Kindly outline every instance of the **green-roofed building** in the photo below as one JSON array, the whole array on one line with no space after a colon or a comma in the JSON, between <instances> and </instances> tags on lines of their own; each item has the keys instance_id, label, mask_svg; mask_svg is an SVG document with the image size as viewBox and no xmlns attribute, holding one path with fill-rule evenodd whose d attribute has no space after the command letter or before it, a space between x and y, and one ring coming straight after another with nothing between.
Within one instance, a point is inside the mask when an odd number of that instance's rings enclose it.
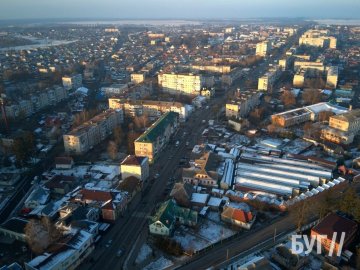
<instances>
[{"instance_id":1,"label":"green-roofed building","mask_svg":"<svg viewBox=\"0 0 360 270\"><path fill-rule=\"evenodd\" d=\"M135 156L144 156L149 158L149 162L151 163L155 160L157 156L166 145L169 141L171 136L176 130L178 126L179 122L179 114L175 112L167 112L162 116L154 123L138 138L134 141L135 147Z\"/></svg>"},{"instance_id":2,"label":"green-roofed building","mask_svg":"<svg viewBox=\"0 0 360 270\"><path fill-rule=\"evenodd\" d=\"M158 235L169 236L173 233L176 222L185 225L190 226L194 226L197 224L198 214L197 212L189 209L178 206L174 200L169 200L161 204L155 215L150 218L149 229L150 233Z\"/></svg>"}]
</instances>

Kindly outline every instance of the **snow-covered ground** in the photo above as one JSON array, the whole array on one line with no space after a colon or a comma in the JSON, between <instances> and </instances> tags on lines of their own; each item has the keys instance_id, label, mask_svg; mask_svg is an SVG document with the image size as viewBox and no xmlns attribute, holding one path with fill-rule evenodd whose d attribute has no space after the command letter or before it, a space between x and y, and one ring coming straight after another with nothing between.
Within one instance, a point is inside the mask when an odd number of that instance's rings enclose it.
<instances>
[{"instance_id":1,"label":"snow-covered ground","mask_svg":"<svg viewBox=\"0 0 360 270\"><path fill-rule=\"evenodd\" d=\"M180 243L186 251L198 251L207 247L208 246L227 238L235 234L236 232L226 227L225 224L220 223L220 219L218 213L210 212L209 214L209 218L201 223L198 230L194 230L183 226L176 231L173 239Z\"/></svg>"},{"instance_id":2,"label":"snow-covered ground","mask_svg":"<svg viewBox=\"0 0 360 270\"><path fill-rule=\"evenodd\" d=\"M152 250L150 246L145 243L146 244L143 244L135 261L137 263L135 264L140 264L146 260L150 255L152 252Z\"/></svg>"},{"instance_id":3,"label":"snow-covered ground","mask_svg":"<svg viewBox=\"0 0 360 270\"><path fill-rule=\"evenodd\" d=\"M143 268L143 270L160 270L164 269L173 265L173 262L163 257L160 257L160 258Z\"/></svg>"}]
</instances>

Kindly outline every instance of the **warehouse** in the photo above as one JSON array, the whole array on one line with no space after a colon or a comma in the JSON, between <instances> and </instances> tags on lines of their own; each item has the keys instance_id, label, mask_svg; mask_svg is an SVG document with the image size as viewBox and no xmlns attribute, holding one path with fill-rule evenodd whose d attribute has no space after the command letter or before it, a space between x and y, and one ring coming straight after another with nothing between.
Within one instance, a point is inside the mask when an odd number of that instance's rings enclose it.
<instances>
[{"instance_id":1,"label":"warehouse","mask_svg":"<svg viewBox=\"0 0 360 270\"><path fill-rule=\"evenodd\" d=\"M290 172L286 170L284 170L280 168L273 168L267 167L265 166L270 164L255 164L237 163L236 166L236 173L240 172L249 171L263 174L264 175L271 175L275 177L277 176L280 177L285 177L289 179L292 179L307 182L314 186L318 186L320 181L319 177L304 174L300 173Z\"/></svg>"},{"instance_id":2,"label":"warehouse","mask_svg":"<svg viewBox=\"0 0 360 270\"><path fill-rule=\"evenodd\" d=\"M294 191L296 193L298 192L297 190L292 188L293 187L288 187L281 184L269 183L250 178L247 178L238 176L234 178L236 183L235 185L237 190L254 190L267 192L283 196L293 196Z\"/></svg>"},{"instance_id":3,"label":"warehouse","mask_svg":"<svg viewBox=\"0 0 360 270\"><path fill-rule=\"evenodd\" d=\"M229 189L232 185L233 181L234 171L235 166L233 160L231 159L226 159L225 164L224 174L223 175L220 183L220 187L223 189Z\"/></svg>"}]
</instances>

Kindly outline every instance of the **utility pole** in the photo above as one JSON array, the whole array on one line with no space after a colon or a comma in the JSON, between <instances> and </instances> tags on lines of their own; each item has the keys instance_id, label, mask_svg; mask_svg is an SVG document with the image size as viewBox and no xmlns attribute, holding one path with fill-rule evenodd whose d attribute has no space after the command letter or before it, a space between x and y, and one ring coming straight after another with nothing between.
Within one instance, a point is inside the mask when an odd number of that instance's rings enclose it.
<instances>
[{"instance_id":1,"label":"utility pole","mask_svg":"<svg viewBox=\"0 0 360 270\"><path fill-rule=\"evenodd\" d=\"M276 236L276 226L274 230L274 235L273 240L275 244Z\"/></svg>"}]
</instances>

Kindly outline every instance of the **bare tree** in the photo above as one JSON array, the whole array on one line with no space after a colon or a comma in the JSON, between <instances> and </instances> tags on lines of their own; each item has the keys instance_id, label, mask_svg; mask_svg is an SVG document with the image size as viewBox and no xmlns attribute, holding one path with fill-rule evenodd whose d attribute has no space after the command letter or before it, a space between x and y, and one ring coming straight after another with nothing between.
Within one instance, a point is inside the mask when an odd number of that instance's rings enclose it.
<instances>
[{"instance_id":1,"label":"bare tree","mask_svg":"<svg viewBox=\"0 0 360 270\"><path fill-rule=\"evenodd\" d=\"M333 115L335 114L331 111L321 111L319 114L319 120L320 122L329 121L329 118Z\"/></svg>"},{"instance_id":2,"label":"bare tree","mask_svg":"<svg viewBox=\"0 0 360 270\"><path fill-rule=\"evenodd\" d=\"M307 200L303 200L299 202L294 204L290 209L290 213L296 226L297 230L299 230L307 223L310 213L310 206L308 201Z\"/></svg>"},{"instance_id":3,"label":"bare tree","mask_svg":"<svg viewBox=\"0 0 360 270\"><path fill-rule=\"evenodd\" d=\"M116 126L118 127L115 127L113 131L113 135L114 141L118 146L121 145L122 141L123 141L123 137L124 135L122 130L120 126Z\"/></svg>"},{"instance_id":4,"label":"bare tree","mask_svg":"<svg viewBox=\"0 0 360 270\"><path fill-rule=\"evenodd\" d=\"M118 149L117 144L113 141L109 141L107 149L107 152L109 156L112 160L115 160L116 158L118 153Z\"/></svg>"},{"instance_id":5,"label":"bare tree","mask_svg":"<svg viewBox=\"0 0 360 270\"><path fill-rule=\"evenodd\" d=\"M322 100L322 96L320 92L316 89L307 89L303 92L302 97L303 101L307 104L313 105L312 104L318 103Z\"/></svg>"},{"instance_id":6,"label":"bare tree","mask_svg":"<svg viewBox=\"0 0 360 270\"><path fill-rule=\"evenodd\" d=\"M283 102L286 107L288 107L292 105L295 105L296 103L296 99L294 94L290 91L284 91L281 96L280 98L282 102Z\"/></svg>"},{"instance_id":7,"label":"bare tree","mask_svg":"<svg viewBox=\"0 0 360 270\"><path fill-rule=\"evenodd\" d=\"M27 242L30 248L34 253L39 254L43 253L47 248L58 240L62 235L61 231L55 226L49 218L43 217L41 220L31 219L25 227L25 233Z\"/></svg>"}]
</instances>

